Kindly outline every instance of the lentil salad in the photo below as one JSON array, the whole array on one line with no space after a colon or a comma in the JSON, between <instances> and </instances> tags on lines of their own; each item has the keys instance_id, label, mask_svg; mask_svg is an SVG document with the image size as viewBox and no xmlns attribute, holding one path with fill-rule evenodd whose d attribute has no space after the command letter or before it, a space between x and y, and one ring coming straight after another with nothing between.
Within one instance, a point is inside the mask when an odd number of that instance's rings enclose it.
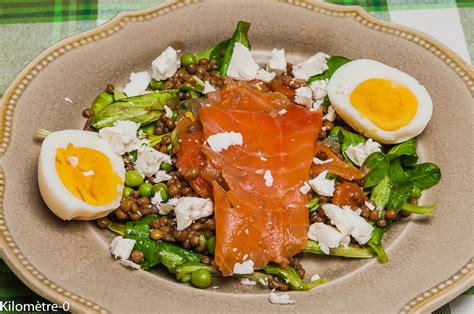
<instances>
[{"instance_id":1,"label":"lentil salad","mask_svg":"<svg viewBox=\"0 0 474 314\"><path fill-rule=\"evenodd\" d=\"M224 102L226 95L240 103L244 97L241 91L256 93L259 101L271 94L271 104L278 107L277 113L271 111L270 116L283 119L287 114L287 103L303 108L322 124L317 131L307 176L301 186L295 187L306 200L307 239L298 253L287 257L286 262L276 263L273 259L261 266L238 272L234 266L233 276L276 290L308 290L327 281L324 277L305 282L305 271L300 263L305 254L332 255L350 258L366 258L377 257L382 264L389 260L382 246L382 235L390 225L408 217L412 214L433 215L434 206L421 206L417 204L422 192L438 183L441 176L439 168L430 162L417 164L416 137L404 141L380 144L374 141L360 125L342 117L328 94L328 84L338 69L352 61L344 57L316 54L308 64L316 65L316 69L309 73L301 64L281 63L280 51L274 52L267 68L252 70L253 64L249 65L248 54L250 47L247 34L250 24L240 21L232 37L207 50L193 54L189 52L183 53L178 61L169 56L157 61L156 73L146 83L146 88L134 95L109 84L82 114L87 119L84 130L101 134L102 130L116 131L124 120L136 124L135 140L141 141L138 147L120 154L125 168L123 188L118 207L96 221L98 227L118 233L117 245L122 239L134 240L128 254L122 254L112 247L112 254L132 262L126 265L136 268L147 269L161 264L181 282L189 282L197 288L208 288L212 283L212 276L230 275L223 272L223 262L216 262L216 245L219 240L215 212L203 214L208 203L202 202L197 216L187 217L190 222L183 225L179 208L185 199L211 199L216 207L215 190L220 189L227 192L233 189L221 171L214 172L210 181L208 164L199 160L200 146L207 144L202 138L206 128L202 111L218 102ZM140 154L145 155L145 147L161 154L158 170L147 173L147 166L139 163ZM266 187L272 187L274 179L270 170L257 169L255 175L265 174ZM214 154L241 144L226 139L217 144L225 146ZM241 57L242 69L236 69L236 51ZM191 158L191 166L183 165L184 158ZM251 260L244 258L238 267ZM351 224L350 229L344 230L346 224Z\"/></svg>"}]
</instances>

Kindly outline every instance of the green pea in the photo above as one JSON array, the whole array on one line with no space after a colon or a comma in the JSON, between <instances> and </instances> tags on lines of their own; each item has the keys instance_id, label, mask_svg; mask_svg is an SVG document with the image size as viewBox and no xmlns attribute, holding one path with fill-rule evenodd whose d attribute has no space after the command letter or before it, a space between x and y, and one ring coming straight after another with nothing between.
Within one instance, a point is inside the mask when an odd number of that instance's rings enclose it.
<instances>
[{"instance_id":1,"label":"green pea","mask_svg":"<svg viewBox=\"0 0 474 314\"><path fill-rule=\"evenodd\" d=\"M134 190L131 187L125 186L123 190L123 196L125 197L129 197L131 192Z\"/></svg>"},{"instance_id":2,"label":"green pea","mask_svg":"<svg viewBox=\"0 0 474 314\"><path fill-rule=\"evenodd\" d=\"M155 128L154 124L150 124L140 128L143 132L149 135L154 135L154 128Z\"/></svg>"},{"instance_id":3,"label":"green pea","mask_svg":"<svg viewBox=\"0 0 474 314\"><path fill-rule=\"evenodd\" d=\"M160 169L164 170L168 172L170 172L174 170L174 168L171 164L164 162L163 161L160 165Z\"/></svg>"},{"instance_id":4,"label":"green pea","mask_svg":"<svg viewBox=\"0 0 474 314\"><path fill-rule=\"evenodd\" d=\"M163 183L158 183L153 186L152 193L153 195L159 192L163 201L167 201L169 198L168 192L167 189L167 185Z\"/></svg>"},{"instance_id":5,"label":"green pea","mask_svg":"<svg viewBox=\"0 0 474 314\"><path fill-rule=\"evenodd\" d=\"M143 182L143 178L141 174L138 171L134 170L128 170L125 174L125 185L129 187L136 187L140 186Z\"/></svg>"},{"instance_id":6,"label":"green pea","mask_svg":"<svg viewBox=\"0 0 474 314\"><path fill-rule=\"evenodd\" d=\"M157 90L161 90L164 84L164 81L160 81L153 79L152 78L149 84L152 89Z\"/></svg>"},{"instance_id":7,"label":"green pea","mask_svg":"<svg viewBox=\"0 0 474 314\"><path fill-rule=\"evenodd\" d=\"M421 197L422 191L419 187L414 186L412 190L411 198L413 198L417 199Z\"/></svg>"},{"instance_id":8,"label":"green pea","mask_svg":"<svg viewBox=\"0 0 474 314\"><path fill-rule=\"evenodd\" d=\"M208 239L206 244L207 250L210 254L214 255L216 242L216 238L217 237L213 236Z\"/></svg>"},{"instance_id":9,"label":"green pea","mask_svg":"<svg viewBox=\"0 0 474 314\"><path fill-rule=\"evenodd\" d=\"M192 272L191 277L191 282L195 287L203 289L208 288L211 284L211 275L209 271L205 269L201 268Z\"/></svg>"},{"instance_id":10,"label":"green pea","mask_svg":"<svg viewBox=\"0 0 474 314\"><path fill-rule=\"evenodd\" d=\"M186 67L191 64L195 64L196 62L196 57L191 53L187 52L183 54L180 59L181 63L182 66Z\"/></svg>"},{"instance_id":11,"label":"green pea","mask_svg":"<svg viewBox=\"0 0 474 314\"><path fill-rule=\"evenodd\" d=\"M150 183L144 183L139 186L139 193L141 196L148 197L152 197L152 195L153 185Z\"/></svg>"}]
</instances>

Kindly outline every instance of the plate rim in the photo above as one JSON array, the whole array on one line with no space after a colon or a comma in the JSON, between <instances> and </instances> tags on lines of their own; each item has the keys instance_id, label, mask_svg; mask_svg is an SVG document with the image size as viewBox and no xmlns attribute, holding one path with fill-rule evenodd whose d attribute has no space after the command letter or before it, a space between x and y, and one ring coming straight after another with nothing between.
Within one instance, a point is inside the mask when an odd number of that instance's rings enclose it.
<instances>
[{"instance_id":1,"label":"plate rim","mask_svg":"<svg viewBox=\"0 0 474 314\"><path fill-rule=\"evenodd\" d=\"M130 23L154 19L160 16L188 5L206 0L168 0L161 4L147 9L136 11L122 11L105 23L92 29L61 40L46 49L36 57L20 72L7 89L1 100L2 110L0 114L0 158L4 156L10 142L13 113L17 102L28 85L40 71L56 59L75 48L83 46L114 34ZM449 66L464 82L474 95L474 71L472 67L452 50L442 43L426 34L408 27L381 20L371 15L359 6L342 6L314 0L274 0L279 2L300 7L321 14L342 18L353 18L362 25L370 29L399 37L419 45L435 55L439 59ZM69 303L72 311L77 312L97 312L104 313L108 311L95 303L70 292L49 280L27 260L16 245L9 232L3 213L3 200L6 182L3 170L0 165L0 255L16 276L37 294L58 304ZM474 284L474 258L471 258L463 267L454 274L437 285L415 296L400 309L399 313L431 311L451 300Z\"/></svg>"}]
</instances>

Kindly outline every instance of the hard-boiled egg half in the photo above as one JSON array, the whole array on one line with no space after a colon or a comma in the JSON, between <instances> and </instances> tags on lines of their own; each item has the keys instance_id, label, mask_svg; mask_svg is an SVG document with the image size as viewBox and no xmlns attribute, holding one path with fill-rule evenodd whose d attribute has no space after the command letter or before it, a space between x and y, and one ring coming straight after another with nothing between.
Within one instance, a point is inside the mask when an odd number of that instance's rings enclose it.
<instances>
[{"instance_id":1,"label":"hard-boiled egg half","mask_svg":"<svg viewBox=\"0 0 474 314\"><path fill-rule=\"evenodd\" d=\"M413 77L399 70L376 61L364 59L360 59L346 63L335 71L328 83L328 96L337 113L353 128L364 135L385 144L391 144L403 142L420 134L426 127L432 115L432 100L426 89Z\"/></svg>"},{"instance_id":2,"label":"hard-boiled egg half","mask_svg":"<svg viewBox=\"0 0 474 314\"><path fill-rule=\"evenodd\" d=\"M46 204L56 215L65 220L75 219L82 220L89 220L103 217L120 205L124 183L125 170L124 163L121 157L113 152L107 141L100 138L98 133L78 130L65 130L52 133L46 137L41 148L38 167L38 181L41 194Z\"/></svg>"}]
</instances>

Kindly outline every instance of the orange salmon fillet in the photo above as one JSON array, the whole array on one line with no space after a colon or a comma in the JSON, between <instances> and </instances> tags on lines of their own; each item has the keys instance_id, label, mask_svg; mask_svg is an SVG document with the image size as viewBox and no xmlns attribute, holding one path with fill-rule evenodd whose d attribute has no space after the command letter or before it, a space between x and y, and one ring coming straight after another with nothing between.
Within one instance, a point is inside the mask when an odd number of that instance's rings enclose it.
<instances>
[{"instance_id":1,"label":"orange salmon fillet","mask_svg":"<svg viewBox=\"0 0 474 314\"><path fill-rule=\"evenodd\" d=\"M302 251L307 242L307 231L309 224L309 215L307 206L307 197L298 190L308 178L315 149L315 143L321 128L322 116L320 111L310 112L305 107L280 102L274 107L269 100L256 95L259 101L255 101L255 110L252 110L252 101L247 98L242 107L238 106L243 96L234 96L221 97L228 102L223 102L201 109L199 115L203 128L204 139L211 135L231 131L241 133L243 138L243 145L234 145L223 151L216 153L204 144L202 150L213 167L220 171L230 190L226 191L219 184L213 182L214 205L216 228L216 238L215 261L224 276L233 275L234 265L245 260L252 260L256 269L263 267L272 261L285 267L289 262L289 258ZM274 180L272 184L266 183L264 177L265 172ZM275 114L274 109L280 109L285 106L286 114ZM244 96L248 97L249 89L244 89ZM275 93L267 93L271 99Z\"/></svg>"}]
</instances>

